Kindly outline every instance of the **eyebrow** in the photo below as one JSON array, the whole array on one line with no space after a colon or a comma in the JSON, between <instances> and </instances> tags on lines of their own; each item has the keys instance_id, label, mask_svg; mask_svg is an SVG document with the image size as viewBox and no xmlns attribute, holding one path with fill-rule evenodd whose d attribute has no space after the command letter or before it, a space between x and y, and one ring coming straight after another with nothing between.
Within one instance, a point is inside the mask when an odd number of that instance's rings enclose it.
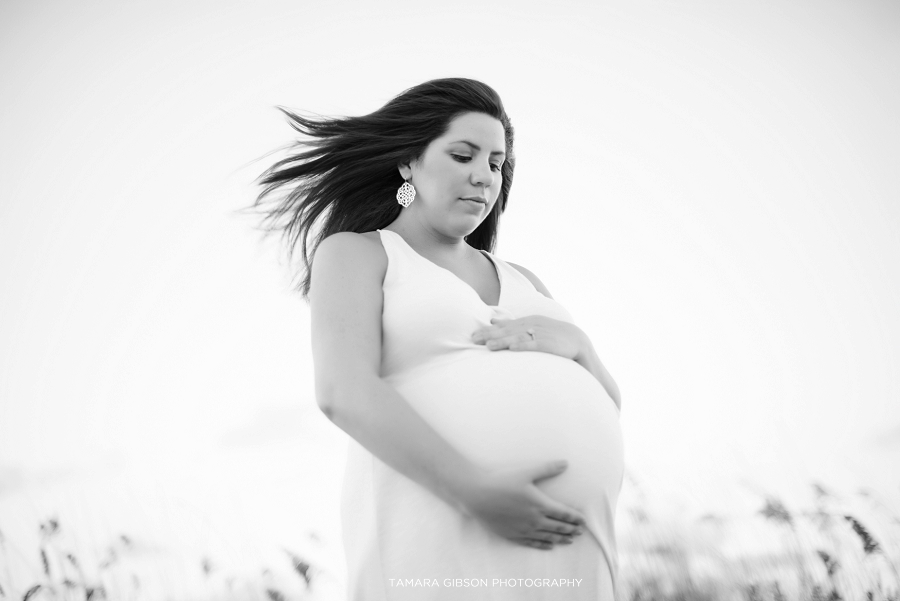
<instances>
[{"instance_id":1,"label":"eyebrow","mask_svg":"<svg viewBox=\"0 0 900 601\"><path fill-rule=\"evenodd\" d=\"M452 143L463 143L468 145L478 152L482 149L478 145L466 140L460 140ZM495 151L490 153L491 156L498 155L505 156L505 152L501 151Z\"/></svg>"}]
</instances>

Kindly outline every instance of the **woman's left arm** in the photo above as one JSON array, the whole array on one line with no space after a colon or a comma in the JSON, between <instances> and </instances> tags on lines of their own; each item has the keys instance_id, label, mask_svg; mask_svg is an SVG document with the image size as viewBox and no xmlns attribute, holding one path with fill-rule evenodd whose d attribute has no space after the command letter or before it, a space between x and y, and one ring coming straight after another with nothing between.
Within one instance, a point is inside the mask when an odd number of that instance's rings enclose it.
<instances>
[{"instance_id":1,"label":"woman's left arm","mask_svg":"<svg viewBox=\"0 0 900 601\"><path fill-rule=\"evenodd\" d=\"M588 337L579 329L582 332L585 343L582 353L577 357L574 360L590 372L604 387L609 395L621 411L621 396L617 385L601 361Z\"/></svg>"},{"instance_id":2,"label":"woman's left arm","mask_svg":"<svg viewBox=\"0 0 900 601\"><path fill-rule=\"evenodd\" d=\"M590 372L603 386L616 405L621 409L621 396L617 385L599 358L587 334L574 324L541 315L533 315L522 318L509 320L495 318L491 320L492 326L478 330L473 333L473 341L479 344L484 344L491 350L534 351L552 353L575 361ZM549 298L553 298L544 284L531 272L517 265L509 263L529 279L534 285L536 289Z\"/></svg>"}]
</instances>

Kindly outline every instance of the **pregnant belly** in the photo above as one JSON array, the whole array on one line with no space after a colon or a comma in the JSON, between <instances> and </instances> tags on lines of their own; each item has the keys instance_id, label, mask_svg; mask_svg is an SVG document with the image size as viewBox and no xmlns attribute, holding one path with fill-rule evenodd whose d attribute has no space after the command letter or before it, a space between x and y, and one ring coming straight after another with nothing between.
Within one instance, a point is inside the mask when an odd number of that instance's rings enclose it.
<instances>
[{"instance_id":1,"label":"pregnant belly","mask_svg":"<svg viewBox=\"0 0 900 601\"><path fill-rule=\"evenodd\" d=\"M573 361L551 354L535 352L492 351L466 353L466 357L434 367L423 366L411 374L387 379L418 413L455 447L474 461L486 467L537 466L546 461L566 459L569 467L562 475L539 481L537 485L555 499L581 509L595 508L598 502L614 507L621 483L624 467L623 447L617 407L600 383L585 369Z\"/></svg>"}]
</instances>

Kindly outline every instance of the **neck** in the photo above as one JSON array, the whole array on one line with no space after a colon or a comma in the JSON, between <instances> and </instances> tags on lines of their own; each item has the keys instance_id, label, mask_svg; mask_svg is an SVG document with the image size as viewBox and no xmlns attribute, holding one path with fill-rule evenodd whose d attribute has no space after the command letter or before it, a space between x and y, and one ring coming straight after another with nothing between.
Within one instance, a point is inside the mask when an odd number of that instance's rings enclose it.
<instances>
[{"instance_id":1,"label":"neck","mask_svg":"<svg viewBox=\"0 0 900 601\"><path fill-rule=\"evenodd\" d=\"M437 228L427 221L404 209L398 218L385 228L400 234L410 245L426 254L437 256L462 256L472 251L464 238L471 232L455 231L449 231Z\"/></svg>"}]
</instances>

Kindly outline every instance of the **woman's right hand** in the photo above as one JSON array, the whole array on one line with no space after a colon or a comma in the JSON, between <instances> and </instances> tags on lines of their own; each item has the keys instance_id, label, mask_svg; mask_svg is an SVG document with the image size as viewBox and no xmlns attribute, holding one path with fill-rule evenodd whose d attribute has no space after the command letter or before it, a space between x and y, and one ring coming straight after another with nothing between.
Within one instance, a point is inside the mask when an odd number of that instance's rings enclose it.
<instances>
[{"instance_id":1,"label":"woman's right hand","mask_svg":"<svg viewBox=\"0 0 900 601\"><path fill-rule=\"evenodd\" d=\"M469 514L479 520L490 530L514 542L541 549L552 549L554 544L568 544L587 527L585 520L580 512L554 500L535 485L535 481L559 475L567 469L566 462L553 461L536 467L521 467L486 470L479 473L460 495L460 501Z\"/></svg>"}]
</instances>

